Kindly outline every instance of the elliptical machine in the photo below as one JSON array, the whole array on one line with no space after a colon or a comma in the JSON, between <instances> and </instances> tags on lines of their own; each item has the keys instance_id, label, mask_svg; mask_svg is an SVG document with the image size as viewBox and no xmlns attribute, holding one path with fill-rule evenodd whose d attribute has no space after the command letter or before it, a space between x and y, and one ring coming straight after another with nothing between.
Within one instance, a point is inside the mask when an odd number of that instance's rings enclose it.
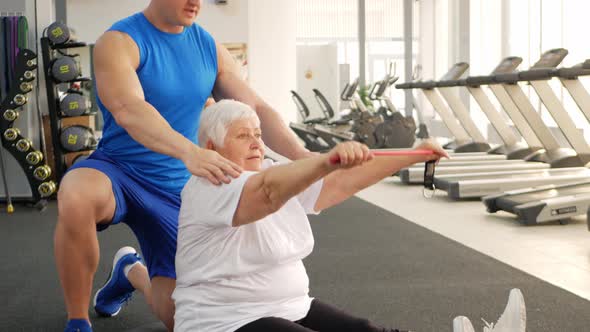
<instances>
[{"instance_id":1,"label":"elliptical machine","mask_svg":"<svg viewBox=\"0 0 590 332\"><path fill-rule=\"evenodd\" d=\"M291 91L292 98L298 110L303 123L290 123L290 128L304 141L306 148L315 152L324 151L338 144L341 141L354 139L347 132L351 127L350 123L353 119L355 113L351 110L350 112L339 119L335 119L335 112L323 94L318 89L313 89L314 95L324 116L310 119L310 111L303 99L297 92ZM344 101L351 102L354 94L358 86L358 79L351 83L347 83L341 93L340 98ZM317 125L322 125L333 130L334 135L320 134L317 129ZM339 132L342 132L340 139L337 139Z\"/></svg>"},{"instance_id":2,"label":"elliptical machine","mask_svg":"<svg viewBox=\"0 0 590 332\"><path fill-rule=\"evenodd\" d=\"M318 135L331 145L348 140L355 140L365 144L373 149L396 148L405 148L412 147L415 141L416 126L412 117L404 117L395 107L389 98L384 95L386 90L397 81L397 77L392 76L390 67L389 72L384 79L375 83L372 87L370 95L371 99L379 101L381 105L376 112L368 109L363 103L357 93L358 79L353 85L354 89L349 89L347 98L343 98L351 103L350 125L331 128L320 125L315 126ZM315 93L321 108L327 112L332 109L325 99Z\"/></svg>"},{"instance_id":3,"label":"elliptical machine","mask_svg":"<svg viewBox=\"0 0 590 332\"><path fill-rule=\"evenodd\" d=\"M304 141L306 148L312 151L317 152L325 150L330 147L324 140L320 138L313 125L324 122L326 118L309 118L310 112L306 104L298 93L294 91L291 91L292 99L296 105L302 119L302 123L291 122L289 125L291 129L295 132L300 139Z\"/></svg>"},{"instance_id":4,"label":"elliptical machine","mask_svg":"<svg viewBox=\"0 0 590 332\"><path fill-rule=\"evenodd\" d=\"M388 72L384 78L374 84L369 95L370 100L377 101L379 106L376 113L383 118L383 122L378 124L374 130L374 135L377 148L405 148L412 147L415 141L416 135L416 124L412 116L405 116L400 113L394 105L391 100L385 93L399 78L395 74L395 68L392 76L392 66L391 63Z\"/></svg>"},{"instance_id":5,"label":"elliptical machine","mask_svg":"<svg viewBox=\"0 0 590 332\"><path fill-rule=\"evenodd\" d=\"M367 140L363 140L363 137L358 135L359 131L364 130L372 132L371 126L374 130L374 124L382 122L381 117L377 116L372 112L371 113L362 102L357 92L359 82L358 78L345 89L340 98L350 104L350 113L343 118L328 123L315 126L319 136L327 142L332 147L341 142L354 140L362 142L370 146L374 146L374 142ZM314 89L316 100L327 117L334 116L334 110L327 100L319 90ZM372 140L372 135L366 137Z\"/></svg>"}]
</instances>

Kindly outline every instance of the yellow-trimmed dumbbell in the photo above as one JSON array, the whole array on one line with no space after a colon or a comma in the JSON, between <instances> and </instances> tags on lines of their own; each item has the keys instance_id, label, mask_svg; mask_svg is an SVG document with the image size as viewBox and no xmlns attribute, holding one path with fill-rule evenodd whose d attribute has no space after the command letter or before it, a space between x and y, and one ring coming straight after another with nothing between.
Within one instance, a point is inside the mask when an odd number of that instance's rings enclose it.
<instances>
[{"instance_id":1,"label":"yellow-trimmed dumbbell","mask_svg":"<svg viewBox=\"0 0 590 332\"><path fill-rule=\"evenodd\" d=\"M42 166L37 167L33 172L34 177L38 180L43 181L50 177L52 173L51 169L50 167L46 165L42 165Z\"/></svg>"},{"instance_id":2,"label":"yellow-trimmed dumbbell","mask_svg":"<svg viewBox=\"0 0 590 332\"><path fill-rule=\"evenodd\" d=\"M35 151L28 153L26 157L27 162L31 165L36 165L42 161L43 159L43 154L39 151Z\"/></svg>"},{"instance_id":3,"label":"yellow-trimmed dumbbell","mask_svg":"<svg viewBox=\"0 0 590 332\"><path fill-rule=\"evenodd\" d=\"M8 121L14 121L17 119L18 119L20 113L16 110L10 109L6 110L5 110L3 114L3 118Z\"/></svg>"},{"instance_id":4,"label":"yellow-trimmed dumbbell","mask_svg":"<svg viewBox=\"0 0 590 332\"><path fill-rule=\"evenodd\" d=\"M38 187L38 191L41 196L45 198L51 196L57 189L57 185L52 181L47 181L49 182L44 182L39 185Z\"/></svg>"},{"instance_id":5,"label":"yellow-trimmed dumbbell","mask_svg":"<svg viewBox=\"0 0 590 332\"><path fill-rule=\"evenodd\" d=\"M19 140L18 140L16 144L16 147L18 151L22 152L26 152L30 150L32 146L32 142L28 139L27 138L23 138Z\"/></svg>"},{"instance_id":6,"label":"yellow-trimmed dumbbell","mask_svg":"<svg viewBox=\"0 0 590 332\"><path fill-rule=\"evenodd\" d=\"M17 139L20 134L20 130L17 128L8 128L4 133L3 135L6 140L9 141L13 141Z\"/></svg>"}]
</instances>

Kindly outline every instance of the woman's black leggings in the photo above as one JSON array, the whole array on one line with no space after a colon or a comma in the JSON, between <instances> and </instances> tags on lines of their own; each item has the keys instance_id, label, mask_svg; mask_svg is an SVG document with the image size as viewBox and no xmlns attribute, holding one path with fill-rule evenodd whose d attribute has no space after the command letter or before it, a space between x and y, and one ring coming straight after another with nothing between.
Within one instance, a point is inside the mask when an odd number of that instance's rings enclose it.
<instances>
[{"instance_id":1,"label":"woman's black leggings","mask_svg":"<svg viewBox=\"0 0 590 332\"><path fill-rule=\"evenodd\" d=\"M345 312L337 308L314 299L307 316L301 320L295 322L280 318L272 317L263 318L250 323L240 328L235 332L311 332L315 331L328 332L402 332L401 330L393 329L388 329L373 325L369 320L352 316Z\"/></svg>"}]
</instances>

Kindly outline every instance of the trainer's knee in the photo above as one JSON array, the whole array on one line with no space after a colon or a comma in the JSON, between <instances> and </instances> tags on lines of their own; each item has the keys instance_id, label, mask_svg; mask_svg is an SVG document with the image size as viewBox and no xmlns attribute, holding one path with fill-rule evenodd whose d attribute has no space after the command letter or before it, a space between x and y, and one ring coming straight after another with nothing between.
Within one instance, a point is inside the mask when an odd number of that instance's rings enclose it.
<instances>
[{"instance_id":1,"label":"trainer's knee","mask_svg":"<svg viewBox=\"0 0 590 332\"><path fill-rule=\"evenodd\" d=\"M112 216L115 206L110 181L104 174L91 170L76 170L67 174L62 181L58 193L58 208L59 222L67 225L74 223L72 226L84 224L84 221L94 224Z\"/></svg>"}]
</instances>

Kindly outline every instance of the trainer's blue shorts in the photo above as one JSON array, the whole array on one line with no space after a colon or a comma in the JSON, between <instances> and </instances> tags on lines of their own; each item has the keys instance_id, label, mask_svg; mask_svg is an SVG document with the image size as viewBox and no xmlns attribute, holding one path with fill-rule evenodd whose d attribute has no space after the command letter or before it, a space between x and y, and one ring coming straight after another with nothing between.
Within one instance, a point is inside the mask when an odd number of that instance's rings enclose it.
<instances>
[{"instance_id":1,"label":"trainer's blue shorts","mask_svg":"<svg viewBox=\"0 0 590 332\"><path fill-rule=\"evenodd\" d=\"M81 168L88 168L95 169L105 174L111 181L116 204L115 213L112 222L108 225L99 225L96 230L101 231L111 225L123 222L129 226L137 238L151 279L156 276L167 277L176 279L175 266L175 257L177 245L178 218L181 202L180 195L167 192L148 184L136 175L125 171L125 169L103 152L97 150L87 159L76 163L70 170Z\"/></svg>"}]
</instances>

